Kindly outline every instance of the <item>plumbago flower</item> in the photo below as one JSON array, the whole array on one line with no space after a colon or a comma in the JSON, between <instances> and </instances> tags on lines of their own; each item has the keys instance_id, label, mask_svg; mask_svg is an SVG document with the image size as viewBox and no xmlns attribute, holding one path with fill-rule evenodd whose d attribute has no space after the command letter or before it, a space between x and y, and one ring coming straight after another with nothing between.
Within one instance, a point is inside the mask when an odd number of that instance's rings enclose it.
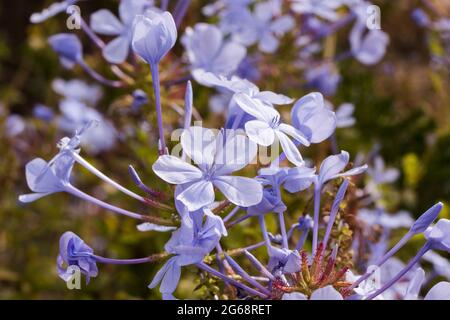
<instances>
[{"instance_id":1,"label":"plumbago flower","mask_svg":"<svg viewBox=\"0 0 450 320\"><path fill-rule=\"evenodd\" d=\"M258 48L261 52L268 53L274 53L277 49L279 45L279 38L292 29L295 23L293 18L289 15L280 15L281 9L281 2L269 0L261 2L255 4L252 12L246 8L240 10L236 8L231 15L229 12L221 21L221 28L231 32L232 38L246 46L250 46L254 44L258 44Z\"/></svg>"},{"instance_id":2,"label":"plumbago flower","mask_svg":"<svg viewBox=\"0 0 450 320\"><path fill-rule=\"evenodd\" d=\"M68 231L63 234L60 239L59 246L60 253L57 258L58 275L65 281L70 280L76 270L72 267L76 266L86 277L86 281L89 282L89 278L98 276L98 268L95 260L93 257L94 254L93 249L86 245L82 239L72 232Z\"/></svg>"},{"instance_id":3,"label":"plumbago flower","mask_svg":"<svg viewBox=\"0 0 450 320\"><path fill-rule=\"evenodd\" d=\"M281 122L281 116L278 111L271 107L265 105L257 99L252 99L247 95L243 93L238 93L234 98L237 104L247 113L256 119L248 121L245 125L245 130L250 139L259 145L267 147L273 144L276 137L280 143L282 148L285 153L287 158L294 164L300 166L304 163L303 159L297 147L288 136L288 135L295 139L298 142L306 146L310 146L310 143L305 135L299 130L290 125Z\"/></svg>"},{"instance_id":4,"label":"plumbago flower","mask_svg":"<svg viewBox=\"0 0 450 320\"><path fill-rule=\"evenodd\" d=\"M233 41L226 41L220 29L213 25L204 23L198 23L192 28L188 27L185 32L181 40L186 50L187 56L191 65L193 77L197 80L197 74L200 70L204 72L210 72L216 75L228 76L233 74L237 69L239 65L246 55L246 48L240 44Z\"/></svg>"},{"instance_id":5,"label":"plumbago flower","mask_svg":"<svg viewBox=\"0 0 450 320\"><path fill-rule=\"evenodd\" d=\"M200 225L196 226L193 220L188 216L188 222L185 218L181 227L173 232L172 236L165 246L165 250L169 253L174 255L164 265L157 273L148 288L154 288L160 283L160 291L165 299L173 299L173 294L178 284L181 273L181 267L189 265L202 263L204 257L210 253L217 245L224 232L223 222L220 218L209 212L204 223L200 219Z\"/></svg>"},{"instance_id":6,"label":"plumbago flower","mask_svg":"<svg viewBox=\"0 0 450 320\"><path fill-rule=\"evenodd\" d=\"M179 193L177 197L190 211L195 211L214 202L215 197L214 186L219 189L229 201L239 206L246 207L257 204L262 200L262 185L250 178L231 176L232 172L237 171L245 167L255 158L257 150L256 145L246 137L233 132L229 133L221 131L215 136L212 130L199 127L192 127L182 133L181 142L183 150L199 167L194 166L174 156L168 155L160 156L153 166L153 171L162 179L172 184L176 184L178 189L182 187L184 191Z\"/></svg>"},{"instance_id":7,"label":"plumbago flower","mask_svg":"<svg viewBox=\"0 0 450 320\"><path fill-rule=\"evenodd\" d=\"M125 61L128 55L131 41L133 21L136 15L143 14L146 8L152 6L152 1L144 0L121 0L119 7L119 12L120 20L118 20L112 12L106 9L102 9L92 14L90 18L90 24L93 31L99 34L110 36L115 36L116 38L103 48L103 54L106 60L112 63L121 63Z\"/></svg>"}]
</instances>

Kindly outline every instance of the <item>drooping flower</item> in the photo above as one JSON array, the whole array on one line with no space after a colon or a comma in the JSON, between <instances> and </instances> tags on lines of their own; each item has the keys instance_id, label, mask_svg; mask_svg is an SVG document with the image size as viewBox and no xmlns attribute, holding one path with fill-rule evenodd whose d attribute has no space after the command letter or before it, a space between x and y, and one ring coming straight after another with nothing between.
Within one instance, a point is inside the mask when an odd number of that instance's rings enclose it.
<instances>
[{"instance_id":1,"label":"drooping flower","mask_svg":"<svg viewBox=\"0 0 450 320\"><path fill-rule=\"evenodd\" d=\"M202 262L205 256L211 252L217 245L223 233L223 223L219 217L210 214L206 216L206 220L204 224L202 222L199 228L195 227L194 222L190 217L188 221L183 220L181 227L172 233L172 236L165 246L165 250L169 253L174 254L157 273L150 284L148 288L154 288L160 283L160 291L163 295L163 299L171 299L180 279L181 271L181 267Z\"/></svg>"},{"instance_id":2,"label":"drooping flower","mask_svg":"<svg viewBox=\"0 0 450 320\"><path fill-rule=\"evenodd\" d=\"M61 33L49 37L48 41L54 51L59 55L61 64L65 67L69 69L73 68L76 64L81 62L83 58L82 53L82 45L79 39L76 35L68 33Z\"/></svg>"},{"instance_id":3,"label":"drooping flower","mask_svg":"<svg viewBox=\"0 0 450 320\"><path fill-rule=\"evenodd\" d=\"M125 61L128 55L132 36L132 31L133 21L136 15L143 14L145 9L150 6L153 2L145 0L121 0L119 7L119 12L120 20L110 11L106 9L102 9L93 13L90 19L90 25L93 31L99 34L116 37L103 48L103 55L107 61L117 64Z\"/></svg>"},{"instance_id":4,"label":"drooping flower","mask_svg":"<svg viewBox=\"0 0 450 320\"><path fill-rule=\"evenodd\" d=\"M216 75L228 76L233 74L237 69L239 65L246 55L246 48L240 44L233 41L225 40L223 35L220 29L213 25L204 23L198 23L192 28L188 27L185 32L181 40L186 50L189 61L191 65L193 77L201 83L201 78L197 79L197 74L201 71L206 72L210 72Z\"/></svg>"},{"instance_id":5,"label":"drooping flower","mask_svg":"<svg viewBox=\"0 0 450 320\"><path fill-rule=\"evenodd\" d=\"M290 125L281 122L281 116L278 111L271 107L265 105L257 99L253 99L244 93L239 93L234 96L236 103L247 113L255 118L255 120L251 120L245 123L245 131L250 139L259 145L266 147L272 145L275 141L275 137L279 141L284 152L289 161L298 166L304 165L303 159L297 147L289 137L290 136L299 143L309 147L310 143L304 133Z\"/></svg>"},{"instance_id":6,"label":"drooping flower","mask_svg":"<svg viewBox=\"0 0 450 320\"><path fill-rule=\"evenodd\" d=\"M349 39L353 56L361 63L367 65L373 65L377 63L382 59L386 52L387 45L389 44L389 36L381 30L377 29L373 29L367 30L366 22L367 18L366 10L367 6L362 1L361 5L356 7L355 11L357 16L357 20L350 33Z\"/></svg>"},{"instance_id":7,"label":"drooping flower","mask_svg":"<svg viewBox=\"0 0 450 320\"><path fill-rule=\"evenodd\" d=\"M133 26L132 47L135 53L136 53L145 61L149 64L154 66L158 64L159 62L175 44L177 37L177 30L172 15L168 12L161 13L153 10L147 10L144 15L137 15L134 20Z\"/></svg>"},{"instance_id":8,"label":"drooping flower","mask_svg":"<svg viewBox=\"0 0 450 320\"><path fill-rule=\"evenodd\" d=\"M68 231L61 236L59 243L59 254L57 258L58 275L65 281L68 281L73 275L74 271L73 266L77 267L86 277L86 281L89 282L90 278L98 276L98 270L95 259L93 257L94 252L82 239L72 232Z\"/></svg>"},{"instance_id":9,"label":"drooping flower","mask_svg":"<svg viewBox=\"0 0 450 320\"><path fill-rule=\"evenodd\" d=\"M177 199L187 206L190 212L197 210L212 203L215 199L214 186L222 192L228 200L237 205L247 207L259 203L262 198L262 185L254 179L243 177L231 176L232 172L242 169L256 157L257 146L246 137L233 132L229 135L221 131L216 137L211 130L198 127L192 127L184 131L181 137L181 143L183 150L198 166L198 168L174 156L164 155L159 157L153 166L153 170L159 177L168 182L177 185L177 189L181 188L185 190L177 195Z\"/></svg>"},{"instance_id":10,"label":"drooping flower","mask_svg":"<svg viewBox=\"0 0 450 320\"><path fill-rule=\"evenodd\" d=\"M26 203L32 202L51 194L64 191L66 185L70 184L70 177L75 161L71 155L67 153L68 149L79 153L80 136L77 134L72 138L62 138L58 145L60 151L51 161L47 162L41 158L37 158L29 162L25 167L26 173L26 178L28 186L34 193L19 196L19 201Z\"/></svg>"},{"instance_id":11,"label":"drooping flower","mask_svg":"<svg viewBox=\"0 0 450 320\"><path fill-rule=\"evenodd\" d=\"M349 153L345 151L341 151L341 153L336 155L332 155L323 160L319 170L319 173L317 177L316 188L320 188L327 182L331 180L335 179L339 177L346 177L360 174L367 170L367 165L356 167L344 172L342 172L345 168L349 162Z\"/></svg>"}]
</instances>

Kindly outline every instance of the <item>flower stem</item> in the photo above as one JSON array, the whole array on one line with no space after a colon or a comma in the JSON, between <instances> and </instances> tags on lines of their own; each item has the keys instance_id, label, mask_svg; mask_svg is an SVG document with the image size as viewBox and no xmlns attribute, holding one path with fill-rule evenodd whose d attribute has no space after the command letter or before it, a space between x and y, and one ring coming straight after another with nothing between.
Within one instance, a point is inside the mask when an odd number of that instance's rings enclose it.
<instances>
[{"instance_id":1,"label":"flower stem","mask_svg":"<svg viewBox=\"0 0 450 320\"><path fill-rule=\"evenodd\" d=\"M197 263L196 266L203 270L210 273L215 276L220 278L226 282L227 282L246 291L251 294L258 296L264 299L269 297L268 296L254 289L249 287L246 285L239 282L234 279L229 277L218 271L210 267L206 264L202 262L201 263Z\"/></svg>"},{"instance_id":2,"label":"flower stem","mask_svg":"<svg viewBox=\"0 0 450 320\"><path fill-rule=\"evenodd\" d=\"M403 277L407 272L411 270L413 266L417 263L424 254L431 248L431 245L428 241L419 251L415 257L411 259L407 266L402 270L392 279L381 288L372 294L368 296L366 300L371 300L381 294L388 289Z\"/></svg>"},{"instance_id":3,"label":"flower stem","mask_svg":"<svg viewBox=\"0 0 450 320\"><path fill-rule=\"evenodd\" d=\"M376 262L376 266L380 267L397 252L410 240L413 235L410 231L404 235L400 241L383 256L380 260ZM365 280L369 278L376 270L376 268L368 272L367 272L363 275L347 289L348 291L352 290Z\"/></svg>"},{"instance_id":4,"label":"flower stem","mask_svg":"<svg viewBox=\"0 0 450 320\"><path fill-rule=\"evenodd\" d=\"M124 83L121 81L116 81L107 79L95 71L86 64L84 60L79 60L78 62L85 72L86 72L93 78L99 82L107 86L118 88L124 87Z\"/></svg>"},{"instance_id":5,"label":"flower stem","mask_svg":"<svg viewBox=\"0 0 450 320\"><path fill-rule=\"evenodd\" d=\"M151 255L147 257L135 259L117 259L107 258L96 255L91 256L97 261L97 262L105 264L124 265L139 264L148 263L158 262L162 260L168 256L169 254L165 252L164 253L160 253Z\"/></svg>"},{"instance_id":6,"label":"flower stem","mask_svg":"<svg viewBox=\"0 0 450 320\"><path fill-rule=\"evenodd\" d=\"M129 211L115 206L102 201L92 196L85 193L70 184L65 186L65 191L75 196L90 202L108 210L110 210L123 215L136 219L141 220L145 220L144 216L140 214Z\"/></svg>"},{"instance_id":7,"label":"flower stem","mask_svg":"<svg viewBox=\"0 0 450 320\"><path fill-rule=\"evenodd\" d=\"M280 227L282 238L282 244L284 249L288 249L288 240L286 232L286 228L285 223L284 216L283 212L279 212L278 215L278 216Z\"/></svg>"},{"instance_id":8,"label":"flower stem","mask_svg":"<svg viewBox=\"0 0 450 320\"><path fill-rule=\"evenodd\" d=\"M317 248L318 241L319 223L319 215L321 196L321 186L319 185L320 186L315 186L314 191L314 213L313 232L312 251L313 255L314 255Z\"/></svg>"},{"instance_id":9,"label":"flower stem","mask_svg":"<svg viewBox=\"0 0 450 320\"><path fill-rule=\"evenodd\" d=\"M153 64L150 66L151 72L153 89L155 98L155 102L157 118L158 127L159 133L160 149L159 151L161 155L166 153L166 145L164 136L164 132L162 116L162 112L160 94L160 88L159 71L158 64Z\"/></svg>"}]
</instances>

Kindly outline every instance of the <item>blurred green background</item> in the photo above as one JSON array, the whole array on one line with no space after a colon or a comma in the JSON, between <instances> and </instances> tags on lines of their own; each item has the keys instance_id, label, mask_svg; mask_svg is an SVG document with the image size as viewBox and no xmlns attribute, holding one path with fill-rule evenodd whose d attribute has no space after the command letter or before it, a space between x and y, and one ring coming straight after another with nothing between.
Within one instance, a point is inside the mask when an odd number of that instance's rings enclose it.
<instances>
[{"instance_id":1,"label":"blurred green background","mask_svg":"<svg viewBox=\"0 0 450 320\"><path fill-rule=\"evenodd\" d=\"M42 9L52 1L1 1L0 8L0 103L3 110L0 116L0 293L0 299L71 299L137 299L160 298L158 291L146 288L160 265L116 266L99 265L100 275L81 290L70 291L57 275L55 263L60 235L68 230L78 233L99 255L121 258L141 257L161 251L170 234L141 233L136 230L134 221L120 217L64 194L55 194L26 206L17 203L18 194L29 192L24 177L24 165L35 157L50 159L56 152L56 142L61 136L54 126L32 118L32 108L37 103L45 103L57 111L58 97L50 88L51 81L58 77L90 80L81 70L69 71L63 69L45 40L50 34L65 32L65 16L61 15L37 26L29 25L29 14ZM394 186L386 190L387 205L393 212L404 208L417 216L437 201L450 202L450 100L449 71L446 67L436 68L431 65L431 55L445 54L439 37L416 26L410 18L411 11L418 6L420 1L375 1L382 9L382 27L391 37L386 57L375 67L364 66L353 60L345 60L338 66L343 79L336 96L331 99L335 105L345 102L355 103L357 121L355 127L337 130L339 146L354 157L359 152L369 152L376 142L382 146L380 153L389 165L400 169L401 176ZM104 172L135 191L126 166L133 164L148 185L165 188L151 171L151 165L157 156L155 136L139 128L135 138L125 138L112 150L88 159ZM257 82L265 89L277 91L298 98L307 93L302 83L302 74L289 65L298 54L288 35L277 54L265 57L264 82ZM152 121L154 116L147 105L140 114L128 114L125 109L129 106L131 89L116 90L106 89L98 108L121 128L127 125L137 127L145 119ZM84 170L76 167L76 184L80 189L121 207L147 213L156 213L106 186ZM208 126L219 126L222 119L212 116L208 110L208 96L213 90L194 85L195 103ZM226 242L229 248L257 242L260 238L257 228L237 227ZM19 114L27 119L27 128L21 135L12 138L5 135L5 119L10 114ZM192 297L196 269L186 268L177 294ZM95 1L81 2L83 18L99 8L107 7L116 12L117 1ZM89 63L108 75L108 69L101 65L101 53L90 45L81 33ZM204 1L194 1L184 25L206 20L199 13ZM347 39L348 29L328 40L339 53L348 47ZM163 98L180 103L185 87L179 87L163 92ZM327 144L308 149L306 156L320 160L329 150ZM165 113L166 121L176 127L180 121L173 111ZM182 48L178 43L173 56L182 56ZM142 76L149 76L142 69ZM448 209L442 215L448 217Z\"/></svg>"}]
</instances>

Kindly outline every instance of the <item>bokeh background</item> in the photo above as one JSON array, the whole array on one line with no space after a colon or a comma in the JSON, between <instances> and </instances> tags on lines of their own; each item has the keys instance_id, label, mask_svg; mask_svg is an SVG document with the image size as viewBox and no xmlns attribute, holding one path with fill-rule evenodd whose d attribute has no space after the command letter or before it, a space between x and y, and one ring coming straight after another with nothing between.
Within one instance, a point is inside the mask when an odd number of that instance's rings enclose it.
<instances>
[{"instance_id":1,"label":"bokeh background","mask_svg":"<svg viewBox=\"0 0 450 320\"><path fill-rule=\"evenodd\" d=\"M127 258L140 257L161 251L170 234L141 233L136 231L135 222L104 211L65 194L56 194L26 206L18 203L17 196L28 191L24 175L24 165L36 156L49 160L56 152L56 143L61 135L54 125L34 118L31 110L39 102L57 109L59 97L51 90L50 83L56 78L79 78L92 82L81 70L67 71L60 66L58 58L46 43L47 36L65 31L65 15L60 15L40 25L30 25L29 17L32 12L39 11L53 1L35 0L17 0L0 2L0 283L0 299L135 299L160 298L158 291L146 288L160 265L116 266L100 265L100 275L81 290L70 291L57 275L55 263L60 235L67 230L75 231L102 256ZM382 29L390 35L390 44L385 58L374 67L364 66L351 59L338 64L343 81L332 100L335 105L345 102L354 102L356 122L355 127L339 130L337 136L340 147L354 156L359 152L368 153L376 144L388 165L399 169L402 173L396 183L384 190L387 207L393 211L405 209L417 216L436 201L450 202L450 76L448 67L433 62L436 56L446 57L447 53L439 36L417 26L411 18L411 12L420 5L420 1L386 1L375 1L382 11ZM126 166L133 164L147 184L165 189L151 171L151 165L157 156L155 135L142 122L153 123L154 116L148 106L136 113L127 112L131 103L130 90L112 90L106 88L98 107L119 129L129 125L137 129L133 138L125 137L110 151L86 157L101 170L135 191ZM308 91L301 82L302 74L288 64L296 59L296 49L287 35L277 54L264 56L263 82L259 82L264 88L299 98ZM106 186L83 169L76 168L76 184L81 189L122 207L148 213L152 211ZM206 126L220 126L222 119L211 115L207 104L212 90L194 84L195 105L204 118ZM227 243L231 249L251 239L259 240L258 228L248 225L236 229ZM26 129L14 137L7 134L6 118L12 114L21 115L26 121ZM196 277L195 270L187 267L177 292L181 296L191 296ZM109 69L101 65L101 54L82 36L89 63L108 76ZM103 7L116 11L117 1L96 1L82 2L83 16ZM206 20L199 10L206 1L193 1L184 25ZM163 97L181 105L185 87L175 87L163 92ZM333 51L347 45L347 29L327 41ZM330 150L325 143L309 150L307 156L321 158ZM182 47L178 43L173 53L161 68L169 67L174 59L183 55ZM181 122L175 112L167 112L165 121L175 127ZM445 15L450 16L448 1L436 1ZM151 92L143 80L139 87ZM447 208L441 215L449 218Z\"/></svg>"}]
</instances>

